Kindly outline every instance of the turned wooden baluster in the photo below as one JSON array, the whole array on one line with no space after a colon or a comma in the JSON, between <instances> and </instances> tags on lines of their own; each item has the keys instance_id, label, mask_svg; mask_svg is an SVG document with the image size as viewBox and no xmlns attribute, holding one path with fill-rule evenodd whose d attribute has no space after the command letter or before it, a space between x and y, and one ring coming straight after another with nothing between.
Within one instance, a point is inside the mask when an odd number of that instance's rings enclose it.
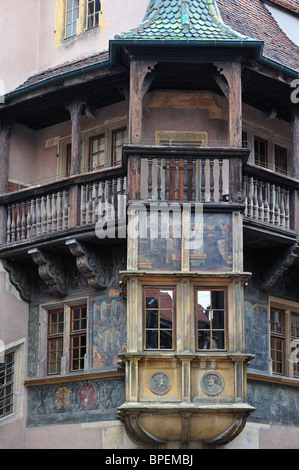
<instances>
[{"instance_id":1,"label":"turned wooden baluster","mask_svg":"<svg viewBox=\"0 0 299 470\"><path fill-rule=\"evenodd\" d=\"M196 199L196 159L194 158L192 162L192 186L191 197L192 201L195 201Z\"/></svg>"},{"instance_id":2,"label":"turned wooden baluster","mask_svg":"<svg viewBox=\"0 0 299 470\"><path fill-rule=\"evenodd\" d=\"M8 204L7 209L7 230L6 239L7 243L10 243L11 241L11 206L12 205Z\"/></svg>"},{"instance_id":3,"label":"turned wooden baluster","mask_svg":"<svg viewBox=\"0 0 299 470\"><path fill-rule=\"evenodd\" d=\"M278 220L279 214L279 188L277 185L275 188L275 202L274 209L275 225L277 225L279 224Z\"/></svg>"},{"instance_id":4,"label":"turned wooden baluster","mask_svg":"<svg viewBox=\"0 0 299 470\"><path fill-rule=\"evenodd\" d=\"M32 219L32 201L30 200L28 200L27 205L27 219L26 234L26 238L29 239L31 238Z\"/></svg>"},{"instance_id":5,"label":"turned wooden baluster","mask_svg":"<svg viewBox=\"0 0 299 470\"><path fill-rule=\"evenodd\" d=\"M286 190L286 196L285 213L285 226L286 228L290 228L290 221L289 216L290 212L290 194L289 190Z\"/></svg>"},{"instance_id":6,"label":"turned wooden baluster","mask_svg":"<svg viewBox=\"0 0 299 470\"><path fill-rule=\"evenodd\" d=\"M21 204L19 201L17 204L17 215L16 220L17 236L17 241L21 240L20 239L20 226L21 222L20 215L20 210Z\"/></svg>"},{"instance_id":7,"label":"turned wooden baluster","mask_svg":"<svg viewBox=\"0 0 299 470\"><path fill-rule=\"evenodd\" d=\"M247 217L252 217L253 201L253 178L251 177L252 178L248 178L248 192L247 209Z\"/></svg>"},{"instance_id":8,"label":"turned wooden baluster","mask_svg":"<svg viewBox=\"0 0 299 470\"><path fill-rule=\"evenodd\" d=\"M16 234L15 217L15 208L16 206L13 202L12 207L12 214L11 231L11 241L14 242L16 238Z\"/></svg>"},{"instance_id":9,"label":"turned wooden baluster","mask_svg":"<svg viewBox=\"0 0 299 470\"><path fill-rule=\"evenodd\" d=\"M214 202L214 159L210 159L209 161L210 171L210 202Z\"/></svg>"},{"instance_id":10,"label":"turned wooden baluster","mask_svg":"<svg viewBox=\"0 0 299 470\"><path fill-rule=\"evenodd\" d=\"M52 222L53 224L52 215L52 194L49 194L48 197L49 204L48 217L48 233L52 233Z\"/></svg>"},{"instance_id":11,"label":"turned wooden baluster","mask_svg":"<svg viewBox=\"0 0 299 470\"><path fill-rule=\"evenodd\" d=\"M151 157L149 157L148 160L148 200L151 200L152 198L152 167L153 161Z\"/></svg>"},{"instance_id":12,"label":"turned wooden baluster","mask_svg":"<svg viewBox=\"0 0 299 470\"><path fill-rule=\"evenodd\" d=\"M285 190L282 188L280 188L280 224L281 227L285 227Z\"/></svg>"},{"instance_id":13,"label":"turned wooden baluster","mask_svg":"<svg viewBox=\"0 0 299 470\"><path fill-rule=\"evenodd\" d=\"M36 234L37 236L41 234L41 197L38 197L37 200L36 220Z\"/></svg>"},{"instance_id":14,"label":"turned wooden baluster","mask_svg":"<svg viewBox=\"0 0 299 470\"><path fill-rule=\"evenodd\" d=\"M222 200L223 192L223 159L219 159L219 183L218 181L219 189L219 202L223 201ZM245 196L245 191L244 194Z\"/></svg>"},{"instance_id":15,"label":"turned wooden baluster","mask_svg":"<svg viewBox=\"0 0 299 470\"><path fill-rule=\"evenodd\" d=\"M269 213L269 223L274 224L274 212L275 194L275 187L272 183L270 186L270 196Z\"/></svg>"},{"instance_id":16,"label":"turned wooden baluster","mask_svg":"<svg viewBox=\"0 0 299 470\"><path fill-rule=\"evenodd\" d=\"M23 240L25 239L26 229L26 203L24 200L21 204L22 209L21 212L21 240Z\"/></svg>"},{"instance_id":17,"label":"turned wooden baluster","mask_svg":"<svg viewBox=\"0 0 299 470\"><path fill-rule=\"evenodd\" d=\"M64 193L64 211L63 209L64 217L64 229L67 229L69 224L69 192L67 189Z\"/></svg>"},{"instance_id":18,"label":"turned wooden baluster","mask_svg":"<svg viewBox=\"0 0 299 470\"><path fill-rule=\"evenodd\" d=\"M183 199L184 201L188 201L188 160L185 158L183 162L184 173L183 174Z\"/></svg>"},{"instance_id":19,"label":"turned wooden baluster","mask_svg":"<svg viewBox=\"0 0 299 470\"><path fill-rule=\"evenodd\" d=\"M157 199L160 200L161 200L161 185L162 177L161 173L162 171L161 158L158 158L157 161Z\"/></svg>"},{"instance_id":20,"label":"turned wooden baluster","mask_svg":"<svg viewBox=\"0 0 299 470\"><path fill-rule=\"evenodd\" d=\"M47 231L47 196L43 196L42 200L43 204L42 213L42 221L43 233L46 233Z\"/></svg>"},{"instance_id":21,"label":"turned wooden baluster","mask_svg":"<svg viewBox=\"0 0 299 470\"><path fill-rule=\"evenodd\" d=\"M263 219L262 215L263 209L263 185L262 181L259 181L258 184L258 220L262 220Z\"/></svg>"},{"instance_id":22,"label":"turned wooden baluster","mask_svg":"<svg viewBox=\"0 0 299 470\"><path fill-rule=\"evenodd\" d=\"M175 201L178 201L179 199L179 160L177 157L175 160Z\"/></svg>"},{"instance_id":23,"label":"turned wooden baluster","mask_svg":"<svg viewBox=\"0 0 299 470\"><path fill-rule=\"evenodd\" d=\"M61 190L58 194L58 229L59 231L62 230L63 224L63 193Z\"/></svg>"},{"instance_id":24,"label":"turned wooden baluster","mask_svg":"<svg viewBox=\"0 0 299 470\"><path fill-rule=\"evenodd\" d=\"M99 217L98 218L99 204L99 182L95 182L94 185L95 189L95 193L94 210L94 222L97 222Z\"/></svg>"},{"instance_id":25,"label":"turned wooden baluster","mask_svg":"<svg viewBox=\"0 0 299 470\"><path fill-rule=\"evenodd\" d=\"M253 218L256 219L257 217L258 202L257 193L257 181L255 178L253 181Z\"/></svg>"},{"instance_id":26,"label":"turned wooden baluster","mask_svg":"<svg viewBox=\"0 0 299 470\"><path fill-rule=\"evenodd\" d=\"M268 222L269 218L269 204L268 200L269 188L269 183L265 183L264 186L264 222Z\"/></svg>"},{"instance_id":27,"label":"turned wooden baluster","mask_svg":"<svg viewBox=\"0 0 299 470\"><path fill-rule=\"evenodd\" d=\"M113 183L113 199L114 215L114 219L116 220L118 216L118 196L117 191L118 179L116 178L114 178Z\"/></svg>"},{"instance_id":28,"label":"turned wooden baluster","mask_svg":"<svg viewBox=\"0 0 299 470\"><path fill-rule=\"evenodd\" d=\"M202 158L201 161L201 202L205 202L205 168L206 162L204 158Z\"/></svg>"},{"instance_id":29,"label":"turned wooden baluster","mask_svg":"<svg viewBox=\"0 0 299 470\"><path fill-rule=\"evenodd\" d=\"M169 200L170 186L170 160L168 157L166 160L166 169L165 186L165 199L168 200Z\"/></svg>"},{"instance_id":30,"label":"turned wooden baluster","mask_svg":"<svg viewBox=\"0 0 299 470\"><path fill-rule=\"evenodd\" d=\"M31 236L34 237L36 236L36 198L33 198L32 203L32 219L31 224L32 222L32 227Z\"/></svg>"},{"instance_id":31,"label":"turned wooden baluster","mask_svg":"<svg viewBox=\"0 0 299 470\"><path fill-rule=\"evenodd\" d=\"M57 193L54 193L53 198L52 216L53 224L53 232L56 232L58 228L57 225L57 218L58 214L57 209Z\"/></svg>"}]
</instances>

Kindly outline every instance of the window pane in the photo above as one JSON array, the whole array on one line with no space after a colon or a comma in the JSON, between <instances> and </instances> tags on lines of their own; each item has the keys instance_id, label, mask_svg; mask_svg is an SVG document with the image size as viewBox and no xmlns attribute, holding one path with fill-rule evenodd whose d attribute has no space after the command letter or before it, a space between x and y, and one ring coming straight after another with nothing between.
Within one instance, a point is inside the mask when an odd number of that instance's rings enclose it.
<instances>
[{"instance_id":1,"label":"window pane","mask_svg":"<svg viewBox=\"0 0 299 470\"><path fill-rule=\"evenodd\" d=\"M156 310L147 310L146 313L146 328L158 328L158 311Z\"/></svg>"},{"instance_id":2,"label":"window pane","mask_svg":"<svg viewBox=\"0 0 299 470\"><path fill-rule=\"evenodd\" d=\"M160 349L172 349L172 330L168 330L170 331L161 331L160 340Z\"/></svg>"},{"instance_id":3,"label":"window pane","mask_svg":"<svg viewBox=\"0 0 299 470\"><path fill-rule=\"evenodd\" d=\"M160 324L161 328L167 328L172 329L172 310L161 310L160 317Z\"/></svg>"},{"instance_id":4,"label":"window pane","mask_svg":"<svg viewBox=\"0 0 299 470\"><path fill-rule=\"evenodd\" d=\"M209 309L211 305L211 292L209 291L197 291L197 303L199 308L205 309Z\"/></svg>"},{"instance_id":5,"label":"window pane","mask_svg":"<svg viewBox=\"0 0 299 470\"><path fill-rule=\"evenodd\" d=\"M158 349L158 332L156 329L155 331L147 330L146 335L146 348L149 349Z\"/></svg>"}]
</instances>

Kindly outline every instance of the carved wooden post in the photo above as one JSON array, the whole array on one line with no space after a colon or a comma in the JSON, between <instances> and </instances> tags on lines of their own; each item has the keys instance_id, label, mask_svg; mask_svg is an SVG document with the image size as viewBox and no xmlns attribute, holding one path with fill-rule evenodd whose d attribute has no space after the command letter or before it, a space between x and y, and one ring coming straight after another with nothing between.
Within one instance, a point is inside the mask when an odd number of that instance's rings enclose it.
<instances>
[{"instance_id":1,"label":"carved wooden post","mask_svg":"<svg viewBox=\"0 0 299 470\"><path fill-rule=\"evenodd\" d=\"M299 178L299 106L294 106L292 111L291 132L291 147L292 157L291 155L292 169L291 167L292 172L297 179ZM295 231L299 232L299 191L294 189L293 208L293 215L290 221L291 223L290 228L294 229Z\"/></svg>"},{"instance_id":2,"label":"carved wooden post","mask_svg":"<svg viewBox=\"0 0 299 470\"><path fill-rule=\"evenodd\" d=\"M0 135L0 194L5 194L8 190L9 162L9 155L10 137L12 125L11 123L2 123ZM7 221L7 211L5 206L0 206L0 244L6 243Z\"/></svg>"},{"instance_id":3,"label":"carved wooden post","mask_svg":"<svg viewBox=\"0 0 299 470\"><path fill-rule=\"evenodd\" d=\"M215 75L215 79L228 100L229 100L229 142L231 147L242 147L242 89L241 66L241 62L237 61L231 61L233 62L221 63L215 63L220 73L220 77ZM226 84L222 79L221 75L225 76Z\"/></svg>"},{"instance_id":4,"label":"carved wooden post","mask_svg":"<svg viewBox=\"0 0 299 470\"><path fill-rule=\"evenodd\" d=\"M154 78L153 69L157 62L146 60L139 60L135 58L131 58L130 67L130 85L128 126L128 138L129 144L140 144L142 137L142 106L143 98L150 86ZM129 156L128 165L128 175L129 179L128 184L128 200L136 200L140 199L140 186L141 160L140 156L135 155L133 156Z\"/></svg>"},{"instance_id":5,"label":"carved wooden post","mask_svg":"<svg viewBox=\"0 0 299 470\"><path fill-rule=\"evenodd\" d=\"M72 176L81 173L81 130L82 110L86 103L79 99L75 100L68 104L67 108L70 112L72 127L72 141L71 156L70 175ZM78 185L75 185L70 188L70 206L69 227L77 227L80 223L80 189Z\"/></svg>"}]
</instances>

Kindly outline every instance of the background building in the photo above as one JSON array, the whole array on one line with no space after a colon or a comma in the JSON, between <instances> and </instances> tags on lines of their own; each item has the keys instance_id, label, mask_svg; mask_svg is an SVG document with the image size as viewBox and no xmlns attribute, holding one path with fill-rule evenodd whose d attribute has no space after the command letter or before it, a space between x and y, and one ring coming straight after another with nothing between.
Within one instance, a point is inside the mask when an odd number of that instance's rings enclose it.
<instances>
[{"instance_id":1,"label":"background building","mask_svg":"<svg viewBox=\"0 0 299 470\"><path fill-rule=\"evenodd\" d=\"M3 98L0 107L0 257L2 264L0 275L0 448L97 448L106 449L171 448L298 448L298 339L299 335L298 258L299 153L298 6L297 1L169 0L59 0L18 2L18 8L10 12L0 1L1 43L9 45L1 49Z\"/></svg>"}]
</instances>

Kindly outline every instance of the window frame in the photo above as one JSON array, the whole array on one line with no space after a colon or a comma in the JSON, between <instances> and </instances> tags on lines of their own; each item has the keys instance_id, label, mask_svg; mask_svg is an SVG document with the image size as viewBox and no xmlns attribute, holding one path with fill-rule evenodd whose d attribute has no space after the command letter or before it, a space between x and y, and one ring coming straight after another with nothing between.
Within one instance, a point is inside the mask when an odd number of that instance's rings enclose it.
<instances>
[{"instance_id":1,"label":"window frame","mask_svg":"<svg viewBox=\"0 0 299 470\"><path fill-rule=\"evenodd\" d=\"M228 327L228 286L194 286L194 323L195 345L195 349L197 353L202 352L222 352L228 350L228 338L229 334ZM210 328L206 330L203 329L201 330L198 329L197 315L198 310L197 305L197 295L198 291L213 291L223 292L224 296L224 302L223 309L212 309L218 311L223 310L223 320L224 325L223 329L216 329L211 328L212 324L212 320L209 320L210 324ZM198 348L198 331L210 331L210 342L213 335L213 331L223 331L224 336L223 340L224 348Z\"/></svg>"},{"instance_id":2,"label":"window frame","mask_svg":"<svg viewBox=\"0 0 299 470\"><path fill-rule=\"evenodd\" d=\"M86 0L85 22L85 30L88 31L96 28L100 26L100 20L102 9L102 5L101 0ZM97 10L94 9L94 12L91 14L89 14L89 7L92 2L95 7L96 2L99 2L99 9ZM91 17L93 17L93 24L94 25L90 26L88 25L90 16ZM94 24L95 22L96 15L98 16L98 20L97 24Z\"/></svg>"},{"instance_id":3,"label":"window frame","mask_svg":"<svg viewBox=\"0 0 299 470\"><path fill-rule=\"evenodd\" d=\"M175 286L170 286L152 285L142 285L142 303L143 333L143 350L147 352L159 351L160 353L163 352L175 351L176 347L176 322L177 318L176 309L176 298L177 290ZM160 312L161 310L160 306L155 310L159 309L158 316L158 328L147 328L146 323L147 310L151 310L146 307L146 290L157 290L162 291L171 290L173 293L173 300L172 323L172 329L161 328L161 321L160 323L161 316ZM172 348L161 348L161 331L172 331ZM147 331L157 331L158 335L158 348L147 348ZM168 308L164 310L169 310Z\"/></svg>"},{"instance_id":4,"label":"window frame","mask_svg":"<svg viewBox=\"0 0 299 470\"><path fill-rule=\"evenodd\" d=\"M40 306L40 333L39 350L38 377L60 377L68 374L81 373L87 370L88 365L87 360L89 343L88 338L88 315L89 307L88 298L85 297L67 301L67 303L48 304ZM72 337L78 335L82 336L84 334L85 338L85 351L84 356L80 358L82 361L82 368L72 368L72 362L73 353L72 348ZM60 359L60 370L51 371L50 366L50 341L60 338L63 341L63 350ZM86 308L86 328L79 331L72 331L72 310ZM63 328L63 334L50 335L50 315L57 312L63 313L64 317Z\"/></svg>"},{"instance_id":5,"label":"window frame","mask_svg":"<svg viewBox=\"0 0 299 470\"><path fill-rule=\"evenodd\" d=\"M65 0L64 22L64 39L69 39L75 36L77 36L78 32L78 20L80 16L80 0ZM67 23L67 19L69 12L72 12L72 21L68 22ZM71 24L71 34L67 34L67 29ZM71 1L72 3L72 8L68 9L68 2ZM74 20L75 16L76 11L78 16ZM79 3L76 7L75 2Z\"/></svg>"},{"instance_id":6,"label":"window frame","mask_svg":"<svg viewBox=\"0 0 299 470\"><path fill-rule=\"evenodd\" d=\"M15 350L9 351L4 351L4 363L0 363L0 416L0 420L5 419L11 416L14 412L15 377L15 365L16 361L15 354ZM8 364L6 361L9 356L12 356L12 361ZM2 396L2 391L9 387L10 389L9 393L3 392ZM1 385L2 377L2 368L3 370L3 379L5 381ZM9 365L11 366L11 371L7 371ZM11 378L8 382L7 378L10 374ZM8 403L4 404L5 400L7 402L8 399ZM6 407L9 409L5 411ZM1 413L2 409L4 413Z\"/></svg>"},{"instance_id":7,"label":"window frame","mask_svg":"<svg viewBox=\"0 0 299 470\"><path fill-rule=\"evenodd\" d=\"M292 325L291 320L293 316L299 317L299 303L281 299L274 297L270 297L269 300L269 365L271 375L281 377L287 377L299 380L299 363L292 363L292 341L295 339L299 339L292 336ZM281 373L274 370L272 355L272 338L284 341L283 352L283 364ZM276 332L271 332L271 311L276 310L282 312L284 317L283 322L283 329L281 334Z\"/></svg>"}]
</instances>

